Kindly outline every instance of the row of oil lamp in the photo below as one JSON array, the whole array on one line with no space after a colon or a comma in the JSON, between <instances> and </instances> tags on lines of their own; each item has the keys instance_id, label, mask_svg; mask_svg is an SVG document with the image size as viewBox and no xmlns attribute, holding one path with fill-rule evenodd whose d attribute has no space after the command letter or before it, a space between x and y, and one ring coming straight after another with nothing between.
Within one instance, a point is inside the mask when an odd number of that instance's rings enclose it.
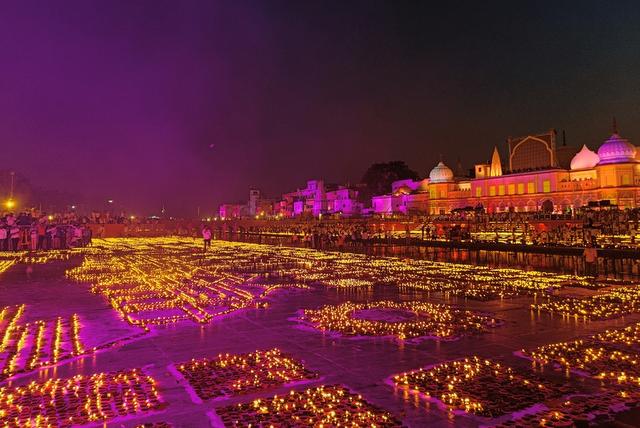
<instances>
[{"instance_id":1,"label":"row of oil lamp","mask_svg":"<svg viewBox=\"0 0 640 428\"><path fill-rule=\"evenodd\" d=\"M101 421L107 421L120 417L157 409L162 405L154 380L137 369L111 373L98 373L90 376L78 375L68 379L51 379L41 382L34 381L25 386L0 388L0 426L15 427L68 427Z\"/></svg>"},{"instance_id":2,"label":"row of oil lamp","mask_svg":"<svg viewBox=\"0 0 640 428\"><path fill-rule=\"evenodd\" d=\"M545 302L538 302L531 305L531 310L559 314L565 317L583 320L603 320L615 318L640 311L640 287L636 286L629 287L618 287L597 294L593 296L583 298L567 297L557 297Z\"/></svg>"},{"instance_id":3,"label":"row of oil lamp","mask_svg":"<svg viewBox=\"0 0 640 428\"><path fill-rule=\"evenodd\" d=\"M304 368L302 363L284 354L278 348L265 351L257 351L246 354L222 354L213 359L202 359L194 360L178 365L177 369L191 385L201 399L206 399L239 395L285 384L295 381L316 379L316 374Z\"/></svg>"},{"instance_id":4,"label":"row of oil lamp","mask_svg":"<svg viewBox=\"0 0 640 428\"><path fill-rule=\"evenodd\" d=\"M25 310L25 305L4 307L0 312L0 323L3 329L0 333L2 340L0 344L0 355L5 363L0 373L0 380L5 379L19 373L27 372L43 366L54 365L63 360L86 353L80 338L80 322L77 314L73 314L68 320L58 316L55 320L48 321L42 320L26 323L21 323Z\"/></svg>"},{"instance_id":5,"label":"row of oil lamp","mask_svg":"<svg viewBox=\"0 0 640 428\"><path fill-rule=\"evenodd\" d=\"M589 279L568 275L548 275L538 272L529 272L516 269L490 269L486 267L420 260L378 259L359 254L339 253L328 253L309 249L287 248L264 245L218 241L214 242L214 250L203 254L194 251L196 243L191 240L177 240L173 238L141 238L137 241L128 240L125 246L121 241L110 241L101 248L102 252L119 251L128 248L135 258L145 259L144 255L162 248L163 257L162 262L146 257L144 267L161 268L164 284L178 280L170 275L171 271L188 279L199 271L195 266L205 261L210 265L226 266L227 274L231 274L235 266L239 272L246 273L246 265L255 266L262 273L276 268L279 277L288 277L298 283L318 282L335 287L369 287L377 283L393 284L431 291L444 291L482 300L538 294L550 289L559 288L568 283L579 286L593 287ZM128 259L119 261L122 266L129 269L135 279L136 265L141 264ZM114 273L95 266L96 270L112 277ZM101 278L105 284L121 283L120 278L113 281ZM179 241L181 250L170 249ZM78 270L91 270L91 266L87 266ZM106 259L97 253L97 260ZM80 271L75 276L82 280ZM182 262L175 266L174 259Z\"/></svg>"},{"instance_id":6,"label":"row of oil lamp","mask_svg":"<svg viewBox=\"0 0 640 428\"><path fill-rule=\"evenodd\" d=\"M588 427L591 423L605 426L614 419L616 412L633 408L640 400L640 389L629 389L589 395L576 395L564 400L559 400L549 403L544 407L531 412L518 415L512 419L492 426L492 428L510 428L571 427L576 426L576 418L584 425Z\"/></svg>"},{"instance_id":7,"label":"row of oil lamp","mask_svg":"<svg viewBox=\"0 0 640 428\"><path fill-rule=\"evenodd\" d=\"M585 373L597 379L618 384L628 384L640 386L640 354L637 349L640 344L640 322L622 329L614 329L583 339L549 344L530 350L521 350L522 355L529 357L537 364L544 365L554 364L564 369L578 373Z\"/></svg>"},{"instance_id":8,"label":"row of oil lamp","mask_svg":"<svg viewBox=\"0 0 640 428\"><path fill-rule=\"evenodd\" d=\"M117 418L160 409L163 405L158 394L154 379L135 369L113 373L98 373L90 376L78 375L68 379L51 379L40 382L34 381L23 387L0 387L0 426L31 427L68 427L90 423L113 421ZM400 427L400 422L387 412L368 403L360 396L339 385L323 385L241 404L217 408L216 412L227 426L357 426ZM292 381L316 379L316 374L305 369L301 363L284 354L278 349L235 355L223 354L213 359L192 360L177 367L200 394L193 375L203 382L220 384L237 394L253 392L279 386ZM214 398L220 395L206 396L201 398ZM169 426L165 422L157 426Z\"/></svg>"},{"instance_id":9,"label":"row of oil lamp","mask_svg":"<svg viewBox=\"0 0 640 428\"><path fill-rule=\"evenodd\" d=\"M269 427L283 426L299 428L310 427L338 427L342 426L359 427L402 427L401 423L390 414L365 401L360 395L353 393L341 385L329 385L310 388L299 392L293 390L286 394L278 395L265 399L257 399L251 402L218 408L215 411L226 427L250 427L254 426Z\"/></svg>"},{"instance_id":10,"label":"row of oil lamp","mask_svg":"<svg viewBox=\"0 0 640 428\"><path fill-rule=\"evenodd\" d=\"M142 326L172 323L188 319L201 323L208 323L214 316L226 313L228 307L238 308L251 305L252 297L241 290L236 294L230 287L220 282L221 276L211 277L209 285L203 290L195 276L201 268L185 254L147 251L148 252L133 252L124 256L118 255L105 248L105 253L88 256L80 267L67 272L68 276L78 281L93 283L93 290L107 297L114 308L120 312L123 318L132 324ZM104 269L103 265L109 265L110 269ZM178 314L166 314L173 311Z\"/></svg>"},{"instance_id":11,"label":"row of oil lamp","mask_svg":"<svg viewBox=\"0 0 640 428\"><path fill-rule=\"evenodd\" d=\"M438 400L445 406L452 410L459 410L490 418L498 417L549 399L560 396L565 391L558 387L544 383L534 377L519 373L504 364L474 356L468 358L442 363L425 369L421 369L396 375L392 379L396 386L423 394L426 398Z\"/></svg>"},{"instance_id":12,"label":"row of oil lamp","mask_svg":"<svg viewBox=\"0 0 640 428\"><path fill-rule=\"evenodd\" d=\"M52 250L46 252L34 253L22 252L3 255L0 259L0 274L6 271L14 265L19 263L26 264L45 264L59 260L68 260L75 250Z\"/></svg>"},{"instance_id":13,"label":"row of oil lamp","mask_svg":"<svg viewBox=\"0 0 640 428\"><path fill-rule=\"evenodd\" d=\"M393 336L399 339L410 339L429 336L444 339L452 339L466 334L481 333L492 327L499 325L499 321L488 315L457 308L444 304L438 304L416 301L399 302L387 301L363 303L346 302L336 305L327 305L315 310L304 310L301 320L323 331L336 332L346 336ZM402 316L401 321L385 320L385 316L392 316L398 314ZM373 319L358 316L364 312L370 312L379 319Z\"/></svg>"},{"instance_id":14,"label":"row of oil lamp","mask_svg":"<svg viewBox=\"0 0 640 428\"><path fill-rule=\"evenodd\" d=\"M12 258L13 259L0 260L0 274L4 272L9 269L9 268L15 264L16 260Z\"/></svg>"},{"instance_id":15,"label":"row of oil lamp","mask_svg":"<svg viewBox=\"0 0 640 428\"><path fill-rule=\"evenodd\" d=\"M276 290L305 288L304 284L290 282L264 285L253 291L246 289L249 283L256 289L254 281L257 275L241 274L221 269L218 260L223 259L238 260L244 250L232 244L226 250L195 255L192 241L187 241L188 245L181 245L176 248L176 240L172 238L141 239L137 240L106 240L100 244L100 251L93 250L87 253L81 266L67 271L67 276L77 281L91 283L93 291L106 297L113 308L119 312L122 318L131 324L143 327L174 323L188 319L200 323L208 323L214 318L245 308L262 306L260 300ZM254 257L253 253L246 253L245 257Z\"/></svg>"},{"instance_id":16,"label":"row of oil lamp","mask_svg":"<svg viewBox=\"0 0 640 428\"><path fill-rule=\"evenodd\" d=\"M355 426L400 427L401 423L390 414L368 403L360 396L339 385L322 385L267 398L261 398L248 402L216 408L215 412L227 427L266 426L289 426L293 427L322 426ZM262 391L281 386L296 381L313 380L317 378L316 374L304 368L302 363L283 353L278 349L272 349L265 351L257 351L245 354L220 354L216 358L192 360L176 366L201 399L212 399Z\"/></svg>"},{"instance_id":17,"label":"row of oil lamp","mask_svg":"<svg viewBox=\"0 0 640 428\"><path fill-rule=\"evenodd\" d=\"M527 295L545 295L547 291L560 288L566 284L591 287L591 283L584 278L567 275L548 275L538 272L527 272L515 269L490 269L485 267L419 260L378 259L359 254L329 253L307 249L286 248L246 243L215 242L213 250L205 253L196 251L197 243L189 239L171 238L141 238L134 240L104 240L98 252L94 247L86 255L83 264L67 273L70 278L93 284L93 291L104 295L125 321L143 327L175 323L189 319L198 323L208 323L216 317L228 314L240 309L265 306L259 303L272 290L302 288L311 283L347 289L369 288L375 284L395 284L404 288L480 300L489 300ZM576 300L575 304L563 299L534 303L534 309L553 311L577 317L594 317L620 313L622 305L596 301L596 309L592 311L583 308L592 298ZM247 290L249 285L255 286L258 274L248 270L247 265L267 276L269 269L277 269L278 282L264 286L261 293ZM635 302L635 296L627 295L620 298ZM566 305L575 305L578 309L572 312Z\"/></svg>"}]
</instances>

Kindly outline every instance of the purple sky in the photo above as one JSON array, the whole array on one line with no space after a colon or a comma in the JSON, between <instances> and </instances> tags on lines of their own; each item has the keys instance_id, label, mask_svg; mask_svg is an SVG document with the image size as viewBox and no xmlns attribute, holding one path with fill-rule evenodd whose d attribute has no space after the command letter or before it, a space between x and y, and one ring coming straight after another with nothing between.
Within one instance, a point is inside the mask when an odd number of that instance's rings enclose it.
<instances>
[{"instance_id":1,"label":"purple sky","mask_svg":"<svg viewBox=\"0 0 640 428\"><path fill-rule=\"evenodd\" d=\"M640 8L632 2L532 2L524 4L463 2L437 7L415 2L211 1L66 1L4 1L0 6L0 132L6 169L14 169L42 188L73 190L95 205L112 198L135 214L156 213L163 202L171 214L212 213L220 202L244 200L251 185L273 196L303 185L306 179L318 177L331 182L356 182L371 162L402 159L424 176L442 154L452 166L460 155L466 168L487 159L496 143L504 152L506 136L565 128L570 144L595 146L608 135L611 115L616 115L623 135L640 144L638 101L640 97Z\"/></svg>"}]
</instances>

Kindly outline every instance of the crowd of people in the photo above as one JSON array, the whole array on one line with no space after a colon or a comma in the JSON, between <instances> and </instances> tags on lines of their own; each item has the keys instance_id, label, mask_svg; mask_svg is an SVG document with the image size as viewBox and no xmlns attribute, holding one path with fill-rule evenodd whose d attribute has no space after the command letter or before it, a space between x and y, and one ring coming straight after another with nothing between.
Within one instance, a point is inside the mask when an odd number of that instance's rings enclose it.
<instances>
[{"instance_id":1,"label":"crowd of people","mask_svg":"<svg viewBox=\"0 0 640 428\"><path fill-rule=\"evenodd\" d=\"M409 228L403 229L402 233L397 233L365 220L352 220L346 221L313 221L293 221L289 222L283 221L264 223L259 226L254 225L246 226L239 225L235 227L223 226L214 230L214 234L223 237L227 235L268 236L279 236L289 238L292 244L305 247L319 249L362 245L371 240L387 239L400 236L410 236Z\"/></svg>"},{"instance_id":2,"label":"crowd of people","mask_svg":"<svg viewBox=\"0 0 640 428\"><path fill-rule=\"evenodd\" d=\"M450 240L542 245L584 246L588 245L601 246L634 247L640 245L640 209L621 210L609 209L605 210L584 210L564 214L507 212L499 213L489 213L474 211L465 211L442 215L389 220L374 219L312 220L265 221L258 223L243 223L221 226L214 230L214 234L234 233L238 234L287 236L296 244L309 247L320 248L334 246L355 245L372 240L376 241L393 238L410 238L424 240Z\"/></svg>"},{"instance_id":3,"label":"crowd of people","mask_svg":"<svg viewBox=\"0 0 640 428\"><path fill-rule=\"evenodd\" d=\"M7 213L0 218L0 251L18 251L27 250L32 251L58 249L64 249L81 246L91 245L92 232L87 223L81 223L69 217L56 219L52 216L45 215L35 216L31 213L25 212L19 214Z\"/></svg>"},{"instance_id":4,"label":"crowd of people","mask_svg":"<svg viewBox=\"0 0 640 428\"><path fill-rule=\"evenodd\" d=\"M395 239L432 240L459 240L542 245L639 247L640 243L640 209L613 209L591 210L587 209L563 214L506 212L500 213L486 213L482 211L461 211L443 215L394 219L365 218L359 219L300 219L261 221L210 222L206 234L212 239L232 234L266 236L282 236L296 245L312 248L337 248ZM0 251L60 249L89 245L93 236L92 227L97 238L106 237L104 230L111 224L124 224L123 236L137 236L139 228L148 229L150 223L158 223L158 218L139 218L95 211L87 215L79 215L74 211L58 214L49 214L31 211L17 214L6 213L0 217ZM199 236L197 225L187 222L170 222L153 232L182 235Z\"/></svg>"},{"instance_id":5,"label":"crowd of people","mask_svg":"<svg viewBox=\"0 0 640 428\"><path fill-rule=\"evenodd\" d=\"M605 210L585 210L564 214L518 213L497 213L493 214L477 213L473 215L455 213L449 216L439 216L424 223L429 231L433 232L436 224L463 224L468 235L464 237L471 240L544 245L583 246L587 245L636 247L640 243L636 237L640 237L640 209L621 210L617 209L607 209ZM443 239L456 238L456 234L446 233Z\"/></svg>"}]
</instances>

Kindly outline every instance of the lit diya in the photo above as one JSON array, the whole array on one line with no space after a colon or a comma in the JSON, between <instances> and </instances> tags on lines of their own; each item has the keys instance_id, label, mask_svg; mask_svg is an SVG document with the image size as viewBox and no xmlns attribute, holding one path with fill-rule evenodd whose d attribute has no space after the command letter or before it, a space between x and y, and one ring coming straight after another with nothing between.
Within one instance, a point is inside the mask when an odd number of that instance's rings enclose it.
<instances>
[{"instance_id":1,"label":"lit diya","mask_svg":"<svg viewBox=\"0 0 640 428\"><path fill-rule=\"evenodd\" d=\"M404 302L378 301L379 302L360 303L348 302L337 305L328 305L316 310L304 310L301 320L323 331L331 331L347 336L393 336L399 339L411 339L428 337L451 340L467 334L486 332L488 328L497 327L501 322L489 315L466 310L443 304L436 304L417 301Z\"/></svg>"}]
</instances>

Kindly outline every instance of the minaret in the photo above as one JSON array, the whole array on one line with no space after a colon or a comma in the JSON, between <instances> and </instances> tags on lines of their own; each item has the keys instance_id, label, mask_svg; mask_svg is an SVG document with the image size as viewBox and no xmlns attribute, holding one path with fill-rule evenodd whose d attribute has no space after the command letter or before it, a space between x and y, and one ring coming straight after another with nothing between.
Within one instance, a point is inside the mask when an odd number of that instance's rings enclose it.
<instances>
[{"instance_id":1,"label":"minaret","mask_svg":"<svg viewBox=\"0 0 640 428\"><path fill-rule=\"evenodd\" d=\"M502 170L500 156L497 147L495 145L491 160L490 171L489 176L494 177L502 176Z\"/></svg>"},{"instance_id":2,"label":"minaret","mask_svg":"<svg viewBox=\"0 0 640 428\"><path fill-rule=\"evenodd\" d=\"M456 172L456 176L460 177L464 177L465 175L465 171L464 171L460 157L458 155L457 159Z\"/></svg>"}]
</instances>

